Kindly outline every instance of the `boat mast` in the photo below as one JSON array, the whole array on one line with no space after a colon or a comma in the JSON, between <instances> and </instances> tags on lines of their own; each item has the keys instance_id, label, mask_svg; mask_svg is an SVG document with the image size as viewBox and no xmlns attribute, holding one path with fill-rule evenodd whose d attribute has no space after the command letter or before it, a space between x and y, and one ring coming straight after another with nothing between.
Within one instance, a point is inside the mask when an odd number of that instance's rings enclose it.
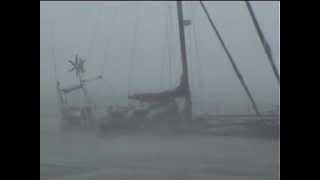
<instances>
[{"instance_id":1,"label":"boat mast","mask_svg":"<svg viewBox=\"0 0 320 180\"><path fill-rule=\"evenodd\" d=\"M258 22L254 12L249 1L245 1L246 5L248 9L253 22L257 32L260 40L264 48L266 54L267 54L269 62L271 66L275 76L277 80L279 85L280 85L280 76L276 66L273 58L272 55L271 49L266 39L265 38L260 26Z\"/></svg>"},{"instance_id":2,"label":"boat mast","mask_svg":"<svg viewBox=\"0 0 320 180\"><path fill-rule=\"evenodd\" d=\"M185 87L185 95L184 93L185 99L185 110L184 108L185 114L185 118L188 120L192 119L192 109L191 94L190 90L188 72L187 57L186 53L185 36L184 23L183 14L182 1L177 1L177 8L178 24L179 28L180 46L181 53L182 67L182 78L181 80Z\"/></svg>"}]
</instances>

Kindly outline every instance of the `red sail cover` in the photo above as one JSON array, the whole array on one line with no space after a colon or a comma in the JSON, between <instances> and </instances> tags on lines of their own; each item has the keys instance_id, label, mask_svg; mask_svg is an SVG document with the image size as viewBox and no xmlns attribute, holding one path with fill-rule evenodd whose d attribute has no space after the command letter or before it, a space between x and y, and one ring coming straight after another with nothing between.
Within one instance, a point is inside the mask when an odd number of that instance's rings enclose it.
<instances>
[{"instance_id":1,"label":"red sail cover","mask_svg":"<svg viewBox=\"0 0 320 180\"><path fill-rule=\"evenodd\" d=\"M80 85L75 85L71 87L62 89L60 90L64 93L69 93L75 90L80 89L83 87L81 83Z\"/></svg>"},{"instance_id":2,"label":"red sail cover","mask_svg":"<svg viewBox=\"0 0 320 180\"><path fill-rule=\"evenodd\" d=\"M131 95L127 98L137 100L141 102L149 102L153 103L160 102L166 102L174 100L175 98L184 97L186 93L187 88L185 86L186 83L185 82L182 78L179 86L173 90L168 90L157 93L143 93Z\"/></svg>"}]
</instances>

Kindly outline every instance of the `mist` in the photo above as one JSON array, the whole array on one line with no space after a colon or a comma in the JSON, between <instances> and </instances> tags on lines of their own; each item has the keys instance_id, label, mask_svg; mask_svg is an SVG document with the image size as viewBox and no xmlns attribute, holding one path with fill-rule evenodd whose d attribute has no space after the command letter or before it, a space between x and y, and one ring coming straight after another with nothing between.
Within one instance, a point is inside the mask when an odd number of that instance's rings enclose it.
<instances>
[{"instance_id":1,"label":"mist","mask_svg":"<svg viewBox=\"0 0 320 180\"><path fill-rule=\"evenodd\" d=\"M67 60L73 59L76 53L87 60L86 67L88 77L103 74L104 80L92 83L88 88L90 93L97 102L103 106L112 103L120 104L126 103L128 93L151 92L156 92L174 87L178 83L181 72L181 63L178 37L177 16L174 2L111 2L40 2L40 58L40 96L41 112L52 113L57 111L53 62L56 58L58 77L62 84L70 85L75 83L75 76L67 71L71 68ZM207 112L214 111L217 105L222 113L231 113L248 112L249 101L230 64L217 38L213 32L198 2L184 2L184 18L192 20L192 26L186 28L186 40L192 96L195 111ZM205 2L208 8L249 87L261 111L268 111L275 105L279 105L279 88L268 61L253 25L244 3L239 1L229 2ZM260 2L251 2L262 29L270 45L279 70L279 3ZM167 26L169 34L165 34Z\"/></svg>"},{"instance_id":2,"label":"mist","mask_svg":"<svg viewBox=\"0 0 320 180\"><path fill-rule=\"evenodd\" d=\"M279 98L280 87L273 73L263 46L260 41L246 5L244 1L203 1L244 78L263 117L255 116L251 103L232 66L198 1L183 1L183 20L192 20L190 25L184 25L189 79L193 114L190 119L180 115L176 107L177 95L167 104L162 105L159 99L147 105L160 104L160 113L140 102L132 109L133 100L127 96L139 93L156 93L174 89L181 86L182 69L177 11L177 4L173 1L95 1L51 2L41 1L40 6L40 179L47 180L142 179L170 179L175 180L201 179L246 180L279 179L279 112L274 109L280 105ZM270 46L278 71L280 71L280 42L279 38L280 24L280 2L272 1L252 1L251 4L267 41ZM82 74L86 80L100 75L104 78L86 84L82 88L83 80L77 73L75 55L86 60L84 66L86 71ZM80 81L80 88L67 94L63 88L78 85ZM96 117L98 110L102 111L103 117ZM139 116L146 108L148 115ZM86 90L92 103L85 98ZM68 94L68 104L62 99Z\"/></svg>"}]
</instances>

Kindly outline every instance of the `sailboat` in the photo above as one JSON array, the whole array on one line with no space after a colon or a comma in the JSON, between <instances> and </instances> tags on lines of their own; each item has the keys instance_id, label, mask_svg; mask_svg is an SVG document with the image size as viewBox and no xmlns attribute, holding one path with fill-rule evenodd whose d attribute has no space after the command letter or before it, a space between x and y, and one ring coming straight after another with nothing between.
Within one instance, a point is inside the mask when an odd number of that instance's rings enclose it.
<instances>
[{"instance_id":1,"label":"sailboat","mask_svg":"<svg viewBox=\"0 0 320 180\"><path fill-rule=\"evenodd\" d=\"M63 127L68 129L72 128L89 129L93 129L102 132L109 132L115 130L136 130L147 129L151 127L164 127L164 129L172 129L176 132L179 130L187 131L191 130L206 130L210 128L209 120L211 116L194 116L192 112L192 103L188 69L185 36L185 27L191 24L190 20L184 19L183 14L183 1L176 1L180 47L182 72L179 83L174 88L156 93L137 93L128 95L128 100L132 100L138 102L138 106L130 105L125 107L117 108L110 106L103 115L99 116L97 114L86 89L87 83L104 78L100 75L89 79L83 79L85 60L76 55L74 61L68 61L72 66L71 72L75 72L78 80L76 85L69 87L60 88L60 81L56 83L60 112L62 117ZM70 93L75 91L81 91L85 103L80 106L72 106L68 104L66 96ZM262 117L258 110L254 101L239 71L231 58L230 59L232 64L253 105L258 117ZM266 122L271 122L270 120L266 121L260 119L253 122L243 123L252 125L261 124L265 127ZM219 34L216 30L202 2L200 2L206 13L211 24L219 37ZM226 48L225 49L227 54L229 54ZM267 126L273 128L274 130L274 126ZM222 44L223 42L220 37Z\"/></svg>"},{"instance_id":2,"label":"sailboat","mask_svg":"<svg viewBox=\"0 0 320 180\"><path fill-rule=\"evenodd\" d=\"M87 62L76 54L74 61L69 60L68 62L73 66L68 72L75 72L78 82L74 85L67 87L62 88L59 81L57 81L56 88L58 96L59 107L61 115L64 128L79 127L92 127L96 118L94 111L94 107L88 95L88 92L86 87L89 82L97 80L102 79L102 76L100 75L96 77L88 79L83 79L83 73L85 72L84 63ZM71 93L76 91L80 91L83 95L84 100L84 104L77 106L71 105L68 103L67 96Z\"/></svg>"}]
</instances>

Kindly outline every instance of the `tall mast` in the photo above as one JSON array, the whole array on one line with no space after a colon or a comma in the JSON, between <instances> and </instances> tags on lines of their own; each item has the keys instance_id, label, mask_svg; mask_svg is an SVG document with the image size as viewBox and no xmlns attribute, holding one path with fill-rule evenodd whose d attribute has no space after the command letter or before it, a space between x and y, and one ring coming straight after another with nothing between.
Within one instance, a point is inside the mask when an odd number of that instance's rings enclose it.
<instances>
[{"instance_id":1,"label":"tall mast","mask_svg":"<svg viewBox=\"0 0 320 180\"><path fill-rule=\"evenodd\" d=\"M185 36L184 23L183 14L182 1L177 1L177 7L178 23L179 27L180 47L181 52L182 68L182 83L186 86L184 87L185 89L185 117L188 121L189 120L192 118L192 109L191 94L190 90L188 72L187 57L186 53Z\"/></svg>"},{"instance_id":2,"label":"tall mast","mask_svg":"<svg viewBox=\"0 0 320 180\"><path fill-rule=\"evenodd\" d=\"M248 9L253 22L258 34L260 40L264 48L273 71L275 76L277 80L279 85L280 85L280 76L275 64L275 63L273 59L271 49L266 39L265 38L263 33L258 22L253 10L251 6L249 1L245 1L246 5Z\"/></svg>"}]
</instances>

